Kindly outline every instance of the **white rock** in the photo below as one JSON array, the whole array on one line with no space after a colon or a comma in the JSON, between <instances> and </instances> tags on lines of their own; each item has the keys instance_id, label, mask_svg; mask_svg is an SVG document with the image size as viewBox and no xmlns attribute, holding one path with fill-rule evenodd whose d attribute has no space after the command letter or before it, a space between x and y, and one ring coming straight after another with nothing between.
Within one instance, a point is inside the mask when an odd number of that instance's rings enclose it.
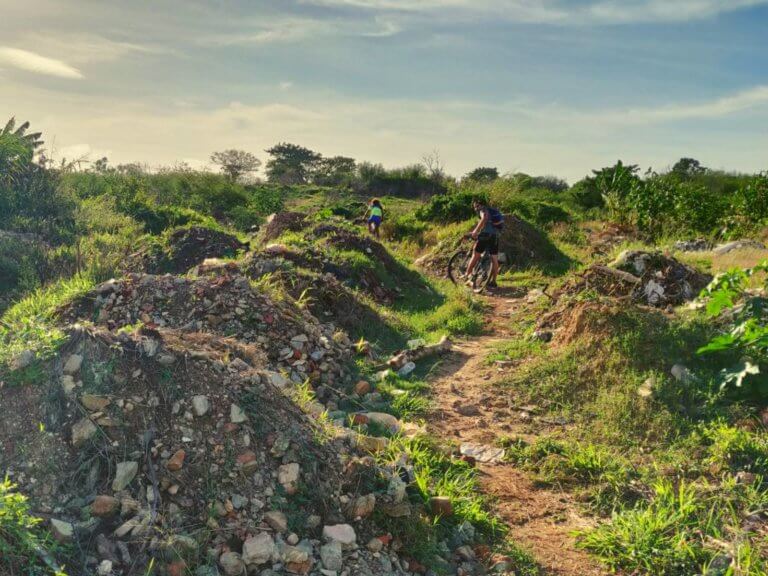
<instances>
[{"instance_id":1,"label":"white rock","mask_svg":"<svg viewBox=\"0 0 768 576\"><path fill-rule=\"evenodd\" d=\"M245 563L239 554L235 552L225 552L219 559L219 563L225 576L243 576L246 572L246 567Z\"/></svg>"},{"instance_id":2,"label":"white rock","mask_svg":"<svg viewBox=\"0 0 768 576\"><path fill-rule=\"evenodd\" d=\"M348 524L339 524L337 525L328 525L324 526L322 536L327 541L334 541L338 542L344 550L355 548L356 540L356 534L354 528Z\"/></svg>"},{"instance_id":3,"label":"white rock","mask_svg":"<svg viewBox=\"0 0 768 576\"><path fill-rule=\"evenodd\" d=\"M112 488L115 493L125 489L134 479L138 471L138 462L135 461L119 462L116 468L115 477L112 484Z\"/></svg>"},{"instance_id":4,"label":"white rock","mask_svg":"<svg viewBox=\"0 0 768 576\"><path fill-rule=\"evenodd\" d=\"M98 565L97 572L98 576L108 576L112 573L113 565L112 561L108 560L104 560Z\"/></svg>"},{"instance_id":5,"label":"white rock","mask_svg":"<svg viewBox=\"0 0 768 576\"><path fill-rule=\"evenodd\" d=\"M35 353L31 350L25 350L12 359L11 368L14 370L20 370L26 368L34 361L35 357Z\"/></svg>"},{"instance_id":6,"label":"white rock","mask_svg":"<svg viewBox=\"0 0 768 576\"><path fill-rule=\"evenodd\" d=\"M56 540L63 543L72 541L74 534L74 527L71 523L56 519L50 519L52 534Z\"/></svg>"},{"instance_id":7,"label":"white rock","mask_svg":"<svg viewBox=\"0 0 768 576\"><path fill-rule=\"evenodd\" d=\"M93 422L87 417L75 423L72 427L72 442L73 446L78 447L80 446L92 438L97 433L97 428Z\"/></svg>"},{"instance_id":8,"label":"white rock","mask_svg":"<svg viewBox=\"0 0 768 576\"><path fill-rule=\"evenodd\" d=\"M230 419L232 423L242 423L246 421L247 417L245 413L242 408L235 404L231 404Z\"/></svg>"},{"instance_id":9,"label":"white rock","mask_svg":"<svg viewBox=\"0 0 768 576\"><path fill-rule=\"evenodd\" d=\"M192 398L192 405L195 416L201 417L208 413L210 409L210 402L207 396L203 395L197 395Z\"/></svg>"},{"instance_id":10,"label":"white rock","mask_svg":"<svg viewBox=\"0 0 768 576\"><path fill-rule=\"evenodd\" d=\"M274 530L279 533L285 532L288 527L288 523L286 515L282 512L278 511L268 511L264 516L264 521Z\"/></svg>"},{"instance_id":11,"label":"white rock","mask_svg":"<svg viewBox=\"0 0 768 576\"><path fill-rule=\"evenodd\" d=\"M83 356L76 354L72 354L68 359L63 368L64 374L74 375L80 370L83 360Z\"/></svg>"},{"instance_id":12,"label":"white rock","mask_svg":"<svg viewBox=\"0 0 768 576\"><path fill-rule=\"evenodd\" d=\"M275 546L272 537L266 533L260 533L258 535L248 538L243 545L243 553L242 560L247 565L261 565L269 562L274 554Z\"/></svg>"},{"instance_id":13,"label":"white rock","mask_svg":"<svg viewBox=\"0 0 768 576\"><path fill-rule=\"evenodd\" d=\"M343 565L342 546L340 542L335 540L333 540L322 546L320 550L320 555L322 563L325 569L329 570L338 571L342 569Z\"/></svg>"},{"instance_id":14,"label":"white rock","mask_svg":"<svg viewBox=\"0 0 768 576\"><path fill-rule=\"evenodd\" d=\"M300 467L298 463L288 463L290 464L281 465L278 470L278 480L289 495L295 493L300 475Z\"/></svg>"}]
</instances>

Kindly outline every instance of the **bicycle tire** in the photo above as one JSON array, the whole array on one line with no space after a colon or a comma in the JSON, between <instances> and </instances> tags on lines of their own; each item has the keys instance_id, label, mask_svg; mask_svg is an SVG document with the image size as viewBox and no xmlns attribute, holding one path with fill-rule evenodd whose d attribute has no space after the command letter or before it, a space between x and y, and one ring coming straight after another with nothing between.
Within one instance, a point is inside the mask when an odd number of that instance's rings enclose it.
<instances>
[{"instance_id":1,"label":"bicycle tire","mask_svg":"<svg viewBox=\"0 0 768 576\"><path fill-rule=\"evenodd\" d=\"M477 265L475 269L475 273L473 275L473 286L475 290L480 291L484 290L490 280L492 264L490 257L483 257Z\"/></svg>"},{"instance_id":2,"label":"bicycle tire","mask_svg":"<svg viewBox=\"0 0 768 576\"><path fill-rule=\"evenodd\" d=\"M466 270L468 260L471 256L470 252L464 250L460 250L453 254L450 259L448 265L448 270L447 270L449 279L456 285L461 284L457 279L458 274L463 274Z\"/></svg>"}]
</instances>

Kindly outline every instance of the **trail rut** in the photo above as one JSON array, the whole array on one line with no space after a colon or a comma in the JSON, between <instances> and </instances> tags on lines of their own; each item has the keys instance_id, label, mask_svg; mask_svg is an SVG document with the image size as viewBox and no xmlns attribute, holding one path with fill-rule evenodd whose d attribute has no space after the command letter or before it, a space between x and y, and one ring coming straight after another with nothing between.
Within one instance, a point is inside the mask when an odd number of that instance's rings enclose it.
<instances>
[{"instance_id":1,"label":"trail rut","mask_svg":"<svg viewBox=\"0 0 768 576\"><path fill-rule=\"evenodd\" d=\"M488 316L489 334L456 344L453 352L433 372L433 410L429 425L430 432L448 442L493 445L500 437L514 435L534 440L527 425L531 417L515 405L515 400L492 385L503 377L498 367L489 364L486 359L494 346L515 335L510 331L516 313L525 305L525 299L488 298L486 300L491 310ZM528 473L506 463L488 464L477 462L482 489L493 501L496 513L509 528L512 540L532 554L546 575L565 576L597 576L609 573L586 553L576 548L572 532L592 525L591 521L579 513L579 506L571 494L548 487L538 487Z\"/></svg>"}]
</instances>

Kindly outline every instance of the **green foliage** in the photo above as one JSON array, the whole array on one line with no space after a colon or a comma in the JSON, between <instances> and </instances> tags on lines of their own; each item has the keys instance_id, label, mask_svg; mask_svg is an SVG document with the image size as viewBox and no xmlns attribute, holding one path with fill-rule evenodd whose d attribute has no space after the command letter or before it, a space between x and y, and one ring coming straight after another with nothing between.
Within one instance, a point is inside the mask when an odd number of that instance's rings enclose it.
<instances>
[{"instance_id":1,"label":"green foliage","mask_svg":"<svg viewBox=\"0 0 768 576\"><path fill-rule=\"evenodd\" d=\"M0 371L18 354L28 349L34 350L40 360L50 357L66 339L64 333L55 325L54 316L58 307L93 288L94 283L90 277L76 276L70 279L60 280L47 287L41 288L30 294L10 308L0 318Z\"/></svg>"},{"instance_id":2,"label":"green foliage","mask_svg":"<svg viewBox=\"0 0 768 576\"><path fill-rule=\"evenodd\" d=\"M321 158L321 155L305 147L288 143L280 143L265 151L273 157L266 163L266 172L269 182L292 185L308 183L312 174Z\"/></svg>"},{"instance_id":3,"label":"green foliage","mask_svg":"<svg viewBox=\"0 0 768 576\"><path fill-rule=\"evenodd\" d=\"M500 176L498 169L494 167L479 167L474 169L464 176L464 179L476 182L490 182L499 178Z\"/></svg>"},{"instance_id":4,"label":"green foliage","mask_svg":"<svg viewBox=\"0 0 768 576\"><path fill-rule=\"evenodd\" d=\"M741 354L741 359L737 365L726 368L721 372L721 388L733 382L737 388L741 388L746 377L760 374L760 365L764 366L768 357L768 327L765 312L768 307L768 300L762 292L747 291L755 275L768 273L768 260L752 268L740 270L732 270L718 276L702 294L707 297L707 312L710 317L717 318L727 312L726 330L715 336L704 346L699 349L700 354L735 352Z\"/></svg>"},{"instance_id":5,"label":"green foliage","mask_svg":"<svg viewBox=\"0 0 768 576\"><path fill-rule=\"evenodd\" d=\"M256 171L260 167L261 163L254 155L246 151L233 149L229 149L221 152L216 152L211 155L211 161L221 167L221 171L228 176L231 181L237 181L244 176Z\"/></svg>"},{"instance_id":6,"label":"green foliage","mask_svg":"<svg viewBox=\"0 0 768 576\"><path fill-rule=\"evenodd\" d=\"M381 164L363 163L358 164L357 175L352 188L359 193L364 193L374 196L392 196L412 198L424 197L445 193L447 189L441 178L435 178L428 174L424 166L419 163L401 168L385 169Z\"/></svg>"},{"instance_id":7,"label":"green foliage","mask_svg":"<svg viewBox=\"0 0 768 576\"><path fill-rule=\"evenodd\" d=\"M581 536L580 546L598 555L613 569L638 570L642 573L665 576L694 574L705 559L701 540L697 536L703 528L708 531L706 512L702 501L698 499L694 487L685 483L675 486L671 482L663 481L654 486L654 494L650 502L640 504L636 507L620 511L613 516L610 524L605 524Z\"/></svg>"},{"instance_id":8,"label":"green foliage","mask_svg":"<svg viewBox=\"0 0 768 576\"><path fill-rule=\"evenodd\" d=\"M40 576L44 575L65 576L64 572L57 567L49 552L53 545L52 537L40 528L41 519L31 515L26 497L16 491L16 487L7 478L0 482L0 568L8 571L12 574L24 573L30 576Z\"/></svg>"}]
</instances>

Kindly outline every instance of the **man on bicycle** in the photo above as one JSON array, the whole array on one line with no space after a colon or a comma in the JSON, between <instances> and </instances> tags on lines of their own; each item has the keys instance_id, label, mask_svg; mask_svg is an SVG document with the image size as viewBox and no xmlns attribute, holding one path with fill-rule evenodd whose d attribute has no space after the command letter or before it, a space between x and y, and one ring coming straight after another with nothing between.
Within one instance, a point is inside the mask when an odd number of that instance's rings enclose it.
<instances>
[{"instance_id":1,"label":"man on bicycle","mask_svg":"<svg viewBox=\"0 0 768 576\"><path fill-rule=\"evenodd\" d=\"M500 266L498 257L499 251L499 238L503 223L503 217L499 211L487 205L487 203L479 199L475 199L472 204L474 210L478 215L480 220L471 233L467 234L466 237L475 240L472 257L469 262L465 277L470 278L483 253L487 251L490 255L492 263L492 268L487 288L497 288L496 281Z\"/></svg>"}]
</instances>

